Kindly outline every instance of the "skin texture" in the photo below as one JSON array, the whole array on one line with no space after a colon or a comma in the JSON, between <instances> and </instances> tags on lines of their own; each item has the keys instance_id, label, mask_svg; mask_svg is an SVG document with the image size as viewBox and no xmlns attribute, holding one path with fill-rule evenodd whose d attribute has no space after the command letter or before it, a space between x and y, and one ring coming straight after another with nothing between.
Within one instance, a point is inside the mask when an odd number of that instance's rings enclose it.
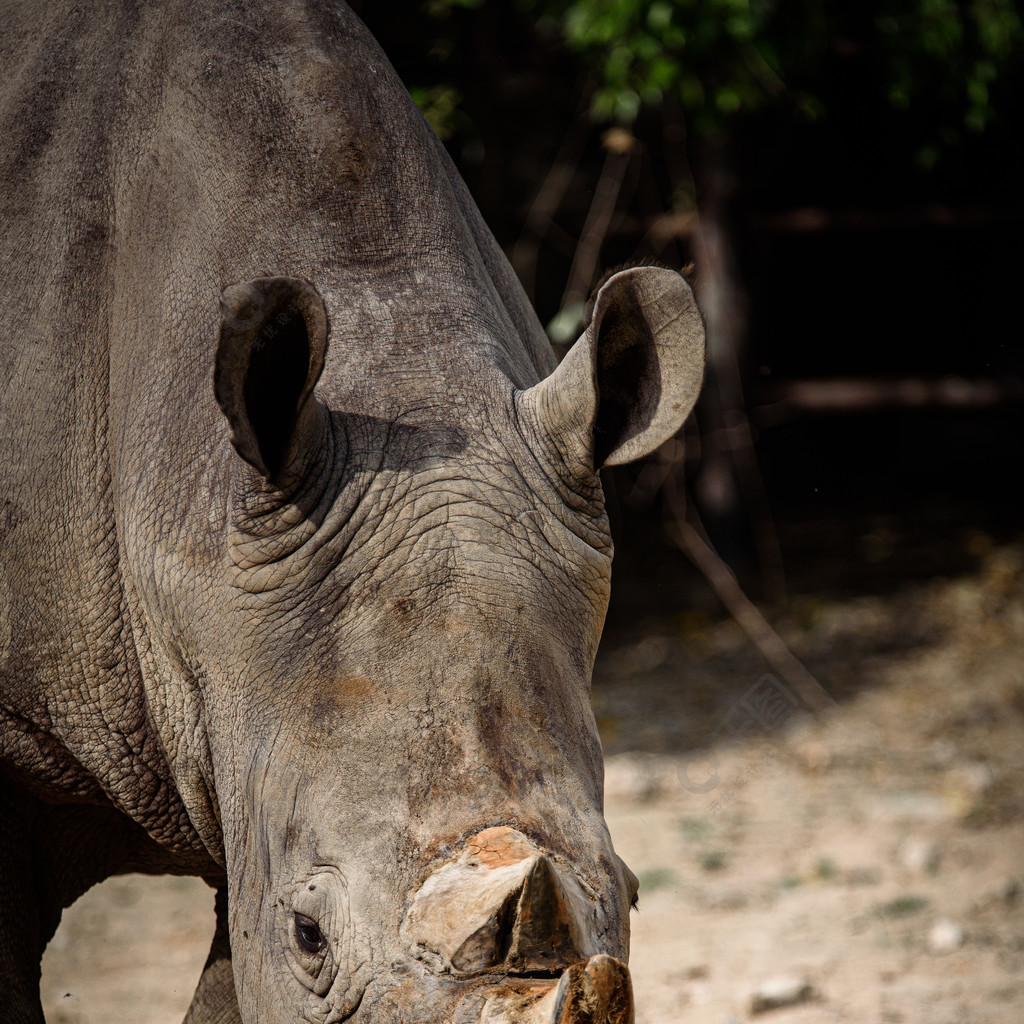
<instances>
[{"instance_id":1,"label":"skin texture","mask_svg":"<svg viewBox=\"0 0 1024 1024\"><path fill-rule=\"evenodd\" d=\"M703 331L687 285L674 272L649 268L614 275L596 296L589 328L558 370L542 331L456 173L374 42L347 8L332 3L165 3L146 9L119 2L84 5L5 3L0 38L0 123L0 375L13 382L0 399L3 495L0 516L0 984L8 1021L39 1024L39 960L65 906L106 875L128 871L197 873L218 889L218 929L189 1022L478 1020L486 1003L527 997L493 987L511 975L559 1000L563 1020L583 1020L564 987L624 1007L620 966L628 952L628 908L636 884L613 852L602 816L602 760L587 691L609 592L611 545L597 468L643 456L680 427L700 388ZM409 907L486 832L489 863L526 858L506 899L491 883L466 882L466 903L500 939L469 944L453 970L442 914L423 932ZM324 942L313 954L302 945L304 920Z\"/></svg>"}]
</instances>

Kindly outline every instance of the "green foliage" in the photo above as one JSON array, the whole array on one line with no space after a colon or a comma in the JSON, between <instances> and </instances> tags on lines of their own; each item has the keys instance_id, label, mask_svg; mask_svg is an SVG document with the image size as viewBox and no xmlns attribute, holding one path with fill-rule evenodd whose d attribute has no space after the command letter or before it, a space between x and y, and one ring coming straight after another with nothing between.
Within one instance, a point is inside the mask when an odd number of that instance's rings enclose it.
<instances>
[{"instance_id":1,"label":"green foliage","mask_svg":"<svg viewBox=\"0 0 1024 1024\"><path fill-rule=\"evenodd\" d=\"M684 838L688 841L694 842L702 840L707 834L709 830L709 824L705 818L689 816L684 818L680 822L680 828Z\"/></svg>"},{"instance_id":2,"label":"green foliage","mask_svg":"<svg viewBox=\"0 0 1024 1024\"><path fill-rule=\"evenodd\" d=\"M998 113L993 93L997 81L1020 66L1024 45L1024 28L1015 0L973 0L958 3L953 0L916 0L911 4L890 0L882 4L873 24L883 43L887 72L888 101L897 109L908 110L922 102L941 103L949 114L925 142L918 154L918 162L927 168L936 162L942 149L960 140L962 128L973 133L982 132Z\"/></svg>"},{"instance_id":3,"label":"green foliage","mask_svg":"<svg viewBox=\"0 0 1024 1024\"><path fill-rule=\"evenodd\" d=\"M675 874L670 868L662 867L657 867L640 872L638 879L640 896L659 890L675 886L679 883Z\"/></svg>"},{"instance_id":4,"label":"green foliage","mask_svg":"<svg viewBox=\"0 0 1024 1024\"><path fill-rule=\"evenodd\" d=\"M879 86L893 107L904 110L942 98L947 122L930 141L922 160L933 159L939 147L958 140L958 125L975 132L983 130L995 115L991 85L1020 63L1024 33L1015 0L885 0L859 4L846 0L801 0L793 5L771 0L522 0L523 6L547 24L557 26L569 48L597 74L591 112L598 121L632 124L645 105L654 106L669 98L687 114L693 131L707 135L720 130L732 119L784 98L802 115L813 120L826 112L814 78L845 48L879 60Z\"/></svg>"},{"instance_id":5,"label":"green foliage","mask_svg":"<svg viewBox=\"0 0 1024 1024\"><path fill-rule=\"evenodd\" d=\"M698 859L698 863L703 870L709 872L713 872L722 870L726 867L727 861L726 854L722 851L718 850L710 850L702 852Z\"/></svg>"},{"instance_id":6,"label":"green foliage","mask_svg":"<svg viewBox=\"0 0 1024 1024\"><path fill-rule=\"evenodd\" d=\"M410 94L437 136L443 140L449 139L455 131L459 118L459 106L462 100L462 95L457 89L445 82L431 87L414 87L410 89Z\"/></svg>"},{"instance_id":7,"label":"green foliage","mask_svg":"<svg viewBox=\"0 0 1024 1024\"><path fill-rule=\"evenodd\" d=\"M559 24L569 48L599 68L599 83L594 93L592 111L597 120L632 124L644 105L655 105L670 97L697 120L697 127L712 131L723 118L757 107L784 88L773 65L777 58L765 31L774 4L767 0L539 0L531 5Z\"/></svg>"},{"instance_id":8,"label":"green foliage","mask_svg":"<svg viewBox=\"0 0 1024 1024\"><path fill-rule=\"evenodd\" d=\"M428 14L432 17L447 17L455 8L467 8L472 9L480 7L484 0L426 0L425 7Z\"/></svg>"},{"instance_id":9,"label":"green foliage","mask_svg":"<svg viewBox=\"0 0 1024 1024\"><path fill-rule=\"evenodd\" d=\"M397 2L385 22L402 26L395 40L417 59L410 90L436 132L457 151L488 132L480 102L481 79L516 110L529 108L542 77L551 83L551 103L570 107L575 96L588 95L594 121L638 131L645 110L667 122L684 123L690 140L732 132L738 120L780 114L811 122L831 118L856 130L858 119L895 119L880 132L900 132L900 143L924 170L934 166L948 150L984 132L1008 134L1024 72L1024 31L1021 0L749 0L495 0L419 0L412 6Z\"/></svg>"},{"instance_id":10,"label":"green foliage","mask_svg":"<svg viewBox=\"0 0 1024 1024\"><path fill-rule=\"evenodd\" d=\"M837 874L838 869L834 861L826 856L817 858L813 868L813 873L815 878L821 881L828 881L834 878Z\"/></svg>"},{"instance_id":11,"label":"green foliage","mask_svg":"<svg viewBox=\"0 0 1024 1024\"><path fill-rule=\"evenodd\" d=\"M882 917L897 918L909 916L916 914L928 908L932 902L926 897L915 894L905 894L875 908L877 914Z\"/></svg>"}]
</instances>

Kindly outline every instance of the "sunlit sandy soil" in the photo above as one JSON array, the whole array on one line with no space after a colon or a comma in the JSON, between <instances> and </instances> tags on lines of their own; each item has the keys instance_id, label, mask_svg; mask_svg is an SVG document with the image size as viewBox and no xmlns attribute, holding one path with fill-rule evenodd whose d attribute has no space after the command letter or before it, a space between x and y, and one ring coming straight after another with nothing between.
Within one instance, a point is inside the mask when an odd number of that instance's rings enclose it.
<instances>
[{"instance_id":1,"label":"sunlit sandy soil","mask_svg":"<svg viewBox=\"0 0 1024 1024\"><path fill-rule=\"evenodd\" d=\"M595 706L607 750L607 814L618 849L642 881L639 913L633 915L632 967L639 1024L732 1024L754 1018L784 1024L818 1021L1003 1024L1024 1020L1024 551L1013 546L983 551L975 574L908 586L888 596L832 601L802 598L775 619L791 646L839 702L836 710L814 720L792 703L792 690L762 663L732 623L692 615L653 620L603 650L595 680ZM129 876L97 887L68 911L44 961L42 991L49 1024L178 1024L186 1010L212 930L212 893L198 880ZM770 982L801 1001L760 1013Z\"/></svg>"}]
</instances>

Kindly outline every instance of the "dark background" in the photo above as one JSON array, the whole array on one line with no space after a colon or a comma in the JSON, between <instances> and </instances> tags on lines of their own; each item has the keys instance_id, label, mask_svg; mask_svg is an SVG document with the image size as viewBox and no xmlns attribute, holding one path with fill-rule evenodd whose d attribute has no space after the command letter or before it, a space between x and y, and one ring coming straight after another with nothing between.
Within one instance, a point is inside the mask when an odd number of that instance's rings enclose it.
<instances>
[{"instance_id":1,"label":"dark background","mask_svg":"<svg viewBox=\"0 0 1024 1024\"><path fill-rule=\"evenodd\" d=\"M732 316L716 343L736 368L740 397L723 398L712 376L686 437L686 456L668 470L751 597L779 607L796 593L888 591L908 580L968 570L989 542L1010 539L1020 530L1024 356L1020 318L1023 155L1019 142L1022 75L1019 37L1006 50L983 95L984 124L971 126L967 93L978 56L970 46L974 5L946 4L946 15L962 28L963 42L938 55L928 50L928 19L901 21L897 34L879 32L892 4L793 4L763 34L779 57L783 88L728 115L687 106L668 89L659 102L641 103L632 118L592 117L592 100L607 78L602 51L568 47L556 18L566 3L355 3L445 142L492 229L516 266L544 324L557 314L595 196L609 175L608 128L624 130L629 149L586 289L607 267L651 258L678 268L694 260L697 297L712 286L702 231L714 226L725 241ZM648 614L717 602L664 527L679 513L656 487L635 488L644 467L628 467L606 477L617 539L616 587L609 627L615 631ZM717 38L694 58L705 84L730 72L734 41ZM714 2L669 4L675 23L717 26L722 17ZM753 454L721 449L722 426L739 414L753 438ZM537 201L554 167L569 183L538 222ZM710 500L702 475L715 460L731 484L726 500ZM837 400L827 386L853 378L859 383L853 406ZM995 3L1012 27L1016 5ZM793 385L811 389L813 400L794 398Z\"/></svg>"}]
</instances>

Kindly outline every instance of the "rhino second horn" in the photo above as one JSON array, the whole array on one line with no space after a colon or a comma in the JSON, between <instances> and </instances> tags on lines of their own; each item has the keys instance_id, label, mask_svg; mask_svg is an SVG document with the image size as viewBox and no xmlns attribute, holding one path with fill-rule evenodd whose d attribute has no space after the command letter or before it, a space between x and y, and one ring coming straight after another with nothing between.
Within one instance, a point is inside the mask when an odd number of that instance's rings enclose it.
<instances>
[{"instance_id":1,"label":"rhino second horn","mask_svg":"<svg viewBox=\"0 0 1024 1024\"><path fill-rule=\"evenodd\" d=\"M599 954L582 963L574 964L563 972L555 997L553 1011L547 1024L634 1024L634 1008L630 974L625 964L606 954Z\"/></svg>"},{"instance_id":2,"label":"rhino second horn","mask_svg":"<svg viewBox=\"0 0 1024 1024\"><path fill-rule=\"evenodd\" d=\"M512 980L489 991L479 1012L467 1009L467 1013L456 1018L481 1024L634 1024L634 1006L630 975L626 964L606 954L599 954L568 967L551 987L533 995Z\"/></svg>"}]
</instances>

